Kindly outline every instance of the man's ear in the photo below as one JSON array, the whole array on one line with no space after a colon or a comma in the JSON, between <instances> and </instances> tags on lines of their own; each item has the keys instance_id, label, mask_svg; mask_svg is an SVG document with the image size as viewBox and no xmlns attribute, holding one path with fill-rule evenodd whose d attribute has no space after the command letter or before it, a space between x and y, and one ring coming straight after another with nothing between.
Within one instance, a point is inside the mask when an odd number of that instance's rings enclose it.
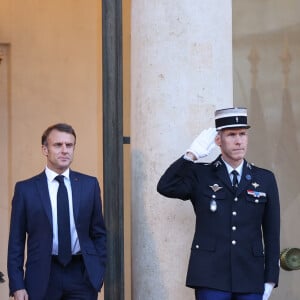
<instances>
[{"instance_id":1,"label":"man's ear","mask_svg":"<svg viewBox=\"0 0 300 300\"><path fill-rule=\"evenodd\" d=\"M217 146L221 146L221 140L220 133L218 132L215 138L215 143Z\"/></svg>"},{"instance_id":2,"label":"man's ear","mask_svg":"<svg viewBox=\"0 0 300 300\"><path fill-rule=\"evenodd\" d=\"M42 151L43 155L48 156L48 150L47 146L43 145L42 146Z\"/></svg>"}]
</instances>

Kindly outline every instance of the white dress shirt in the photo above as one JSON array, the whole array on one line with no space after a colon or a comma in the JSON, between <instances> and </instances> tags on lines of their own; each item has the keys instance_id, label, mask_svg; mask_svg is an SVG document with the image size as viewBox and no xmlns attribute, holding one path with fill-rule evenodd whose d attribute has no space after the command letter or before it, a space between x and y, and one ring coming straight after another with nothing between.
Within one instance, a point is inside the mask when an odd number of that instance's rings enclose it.
<instances>
[{"instance_id":1,"label":"white dress shirt","mask_svg":"<svg viewBox=\"0 0 300 300\"><path fill-rule=\"evenodd\" d=\"M58 237L57 214L57 194L59 182L54 178L59 175L55 172L51 170L46 166L45 171L47 178L48 187L51 204L52 212L53 234L53 239L52 252L53 256L58 254ZM72 193L71 184L69 176L69 169L60 175L64 176L64 182L67 189L68 194L69 206L70 224L71 238L71 243L72 255L77 254L80 250L80 246L76 229L74 219L73 208Z\"/></svg>"},{"instance_id":2,"label":"white dress shirt","mask_svg":"<svg viewBox=\"0 0 300 300\"><path fill-rule=\"evenodd\" d=\"M234 169L233 167L229 165L226 161L222 159L224 163L226 166L228 173L230 177L231 183L233 180L233 176L232 171L235 170L236 170L238 174L237 175L238 182L240 182L242 173L243 165L244 161L244 159L238 167Z\"/></svg>"}]
</instances>

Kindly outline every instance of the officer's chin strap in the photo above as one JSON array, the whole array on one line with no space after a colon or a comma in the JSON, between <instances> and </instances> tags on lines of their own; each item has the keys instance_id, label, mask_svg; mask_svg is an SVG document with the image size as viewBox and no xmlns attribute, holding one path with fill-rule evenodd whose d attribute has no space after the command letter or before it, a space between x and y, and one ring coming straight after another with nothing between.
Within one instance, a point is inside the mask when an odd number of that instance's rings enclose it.
<instances>
[{"instance_id":1,"label":"officer's chin strap","mask_svg":"<svg viewBox=\"0 0 300 300\"><path fill-rule=\"evenodd\" d=\"M288 271L299 270L300 268L300 249L298 248L286 248L282 250L280 254L280 267L285 270Z\"/></svg>"}]
</instances>

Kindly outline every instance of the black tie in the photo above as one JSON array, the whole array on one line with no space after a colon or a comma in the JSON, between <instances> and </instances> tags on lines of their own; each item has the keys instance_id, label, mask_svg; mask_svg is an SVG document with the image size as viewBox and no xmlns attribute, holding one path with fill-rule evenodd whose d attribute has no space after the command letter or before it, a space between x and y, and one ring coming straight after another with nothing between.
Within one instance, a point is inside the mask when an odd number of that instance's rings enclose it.
<instances>
[{"instance_id":1,"label":"black tie","mask_svg":"<svg viewBox=\"0 0 300 300\"><path fill-rule=\"evenodd\" d=\"M58 233L58 259L62 265L66 266L70 262L72 257L71 246L70 222L69 210L69 206L68 195L66 187L64 183L64 175L60 175L54 178L59 182L59 186L57 194L57 211Z\"/></svg>"},{"instance_id":2,"label":"black tie","mask_svg":"<svg viewBox=\"0 0 300 300\"><path fill-rule=\"evenodd\" d=\"M234 169L231 173L233 174L233 178L232 183L234 189L236 190L238 187L238 176L237 178L238 172L235 170Z\"/></svg>"}]
</instances>

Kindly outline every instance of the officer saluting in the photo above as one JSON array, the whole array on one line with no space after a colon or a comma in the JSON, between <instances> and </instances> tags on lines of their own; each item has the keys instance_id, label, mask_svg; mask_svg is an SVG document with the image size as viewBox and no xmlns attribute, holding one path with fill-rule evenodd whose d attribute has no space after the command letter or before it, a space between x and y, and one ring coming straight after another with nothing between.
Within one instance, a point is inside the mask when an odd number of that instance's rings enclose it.
<instances>
[{"instance_id":1,"label":"officer saluting","mask_svg":"<svg viewBox=\"0 0 300 300\"><path fill-rule=\"evenodd\" d=\"M195 289L196 300L265 300L269 299L272 289L278 285L279 271L280 209L278 191L276 181L272 172L249 164L244 158L247 150L248 138L247 110L243 108L229 108L215 111L215 121L216 129L212 128L202 131L183 156L173 163L162 176L157 187L158 192L167 197L191 200L196 216L196 224L186 281L187 286ZM211 163L199 163L202 157L206 156L216 145L220 147L221 155Z\"/></svg>"}]
</instances>

